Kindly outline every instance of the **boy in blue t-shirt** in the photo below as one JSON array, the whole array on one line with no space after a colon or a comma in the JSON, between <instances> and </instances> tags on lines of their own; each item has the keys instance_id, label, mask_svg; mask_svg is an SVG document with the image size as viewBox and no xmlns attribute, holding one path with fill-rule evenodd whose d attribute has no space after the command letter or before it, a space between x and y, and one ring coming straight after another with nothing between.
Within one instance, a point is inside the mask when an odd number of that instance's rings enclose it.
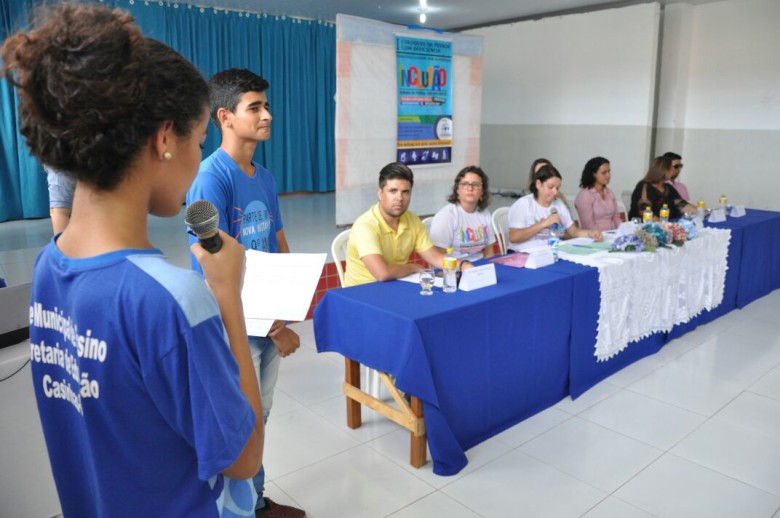
<instances>
[{"instance_id":1,"label":"boy in blue t-shirt","mask_svg":"<svg viewBox=\"0 0 780 518\"><path fill-rule=\"evenodd\" d=\"M275 180L267 170L252 160L258 143L270 139L271 116L265 91L270 87L266 80L246 69L228 69L214 75L209 83L210 91L211 117L223 137L220 147L201 163L199 172L187 195L187 204L200 200L207 200L215 205L219 213L219 228L244 245L246 249L274 253L289 253L289 247L284 233ZM278 375L280 359L293 353L300 345L300 338L281 321L276 321L267 337L248 337L260 389L263 406L263 420L267 421L273 400L273 394ZM263 496L264 486L264 468L253 478L257 493L256 516L306 516L302 510L278 504ZM198 261L193 256L192 267L200 272ZM198 241L194 236L190 236L191 243Z\"/></svg>"}]
</instances>

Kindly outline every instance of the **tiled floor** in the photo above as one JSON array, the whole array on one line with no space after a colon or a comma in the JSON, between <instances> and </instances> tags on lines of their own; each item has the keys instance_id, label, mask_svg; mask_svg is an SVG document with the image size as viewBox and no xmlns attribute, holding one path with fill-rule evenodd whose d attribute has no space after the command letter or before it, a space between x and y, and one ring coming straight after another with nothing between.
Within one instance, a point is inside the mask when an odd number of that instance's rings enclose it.
<instances>
[{"instance_id":1,"label":"tiled floor","mask_svg":"<svg viewBox=\"0 0 780 518\"><path fill-rule=\"evenodd\" d=\"M552 517L732 517L739 518L780 517L780 290L670 343L657 354L637 362L590 390L576 401L566 400L469 450L469 465L455 477L434 476L430 463L419 470L408 465L409 434L365 409L363 427L353 431L346 426L344 398L341 394L343 359L335 354L317 354L310 321L294 325L304 344L298 352L283 362L265 442L269 497L306 508L310 517ZM288 237L293 251L324 251L338 231L333 224L333 196L286 197L282 202ZM11 283L28 281L32 258L48 237L48 221L0 223L0 264ZM182 222L155 220L152 225L153 238L177 264L188 265ZM26 452L27 444L0 442L0 459L13 451L23 457L41 452ZM35 414L32 399L26 405L16 402L13 409ZM0 422L0 436L8 426ZM14 516L42 516L23 512Z\"/></svg>"}]
</instances>

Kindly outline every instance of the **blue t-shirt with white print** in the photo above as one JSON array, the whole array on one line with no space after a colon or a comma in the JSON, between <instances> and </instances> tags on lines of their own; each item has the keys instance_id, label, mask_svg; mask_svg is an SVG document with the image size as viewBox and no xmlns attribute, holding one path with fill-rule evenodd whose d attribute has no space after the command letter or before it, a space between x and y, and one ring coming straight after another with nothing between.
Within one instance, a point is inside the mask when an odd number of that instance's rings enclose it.
<instances>
[{"instance_id":1,"label":"blue t-shirt with white print","mask_svg":"<svg viewBox=\"0 0 780 518\"><path fill-rule=\"evenodd\" d=\"M248 250L255 250L274 253L278 252L278 242L275 234L283 228L281 214L279 209L277 188L275 180L269 171L254 162L255 174L250 178L224 150L218 149L202 162L198 174L187 195L187 206L198 200L208 200L216 206L219 214L219 228L238 240ZM202 271L195 257L191 255L192 267L197 271ZM197 241L196 237L190 235L190 243Z\"/></svg>"},{"instance_id":2,"label":"blue t-shirt with white print","mask_svg":"<svg viewBox=\"0 0 780 518\"><path fill-rule=\"evenodd\" d=\"M90 258L74 259L63 256L53 240L40 254L34 267L30 312L30 333L32 376L38 408L60 502L65 516L220 516L226 503L243 500L244 480L232 498L225 497L232 483L220 473L236 461L254 428L255 415L239 386L238 366L230 350L217 305L200 275L172 266L159 250L122 250ZM251 510L254 495L246 495Z\"/></svg>"}]
</instances>

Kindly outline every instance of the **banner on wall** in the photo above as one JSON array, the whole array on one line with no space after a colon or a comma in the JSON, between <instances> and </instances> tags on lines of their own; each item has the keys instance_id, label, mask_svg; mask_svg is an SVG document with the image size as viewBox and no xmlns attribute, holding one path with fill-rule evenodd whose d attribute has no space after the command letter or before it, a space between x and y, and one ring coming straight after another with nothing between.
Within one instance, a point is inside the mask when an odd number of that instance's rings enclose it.
<instances>
[{"instance_id":1,"label":"banner on wall","mask_svg":"<svg viewBox=\"0 0 780 518\"><path fill-rule=\"evenodd\" d=\"M409 165L419 165L451 162L453 133L451 76L452 66L452 42L448 41L396 36L396 47L398 78L398 112L397 161Z\"/></svg>"}]
</instances>

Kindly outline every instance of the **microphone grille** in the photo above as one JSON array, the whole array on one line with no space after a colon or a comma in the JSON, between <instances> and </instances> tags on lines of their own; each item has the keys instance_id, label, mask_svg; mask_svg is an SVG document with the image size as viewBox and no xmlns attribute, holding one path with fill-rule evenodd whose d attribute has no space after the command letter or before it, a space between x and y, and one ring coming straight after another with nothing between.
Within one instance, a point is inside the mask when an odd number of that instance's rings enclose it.
<instances>
[{"instance_id":1,"label":"microphone grille","mask_svg":"<svg viewBox=\"0 0 780 518\"><path fill-rule=\"evenodd\" d=\"M219 214L214 204L206 200L198 200L189 205L186 210L184 220L185 224L191 228L194 233L198 236L212 232L217 229L219 222Z\"/></svg>"},{"instance_id":2,"label":"microphone grille","mask_svg":"<svg viewBox=\"0 0 780 518\"><path fill-rule=\"evenodd\" d=\"M557 208L553 207L550 210L550 214L556 214L558 213Z\"/></svg>"}]
</instances>

